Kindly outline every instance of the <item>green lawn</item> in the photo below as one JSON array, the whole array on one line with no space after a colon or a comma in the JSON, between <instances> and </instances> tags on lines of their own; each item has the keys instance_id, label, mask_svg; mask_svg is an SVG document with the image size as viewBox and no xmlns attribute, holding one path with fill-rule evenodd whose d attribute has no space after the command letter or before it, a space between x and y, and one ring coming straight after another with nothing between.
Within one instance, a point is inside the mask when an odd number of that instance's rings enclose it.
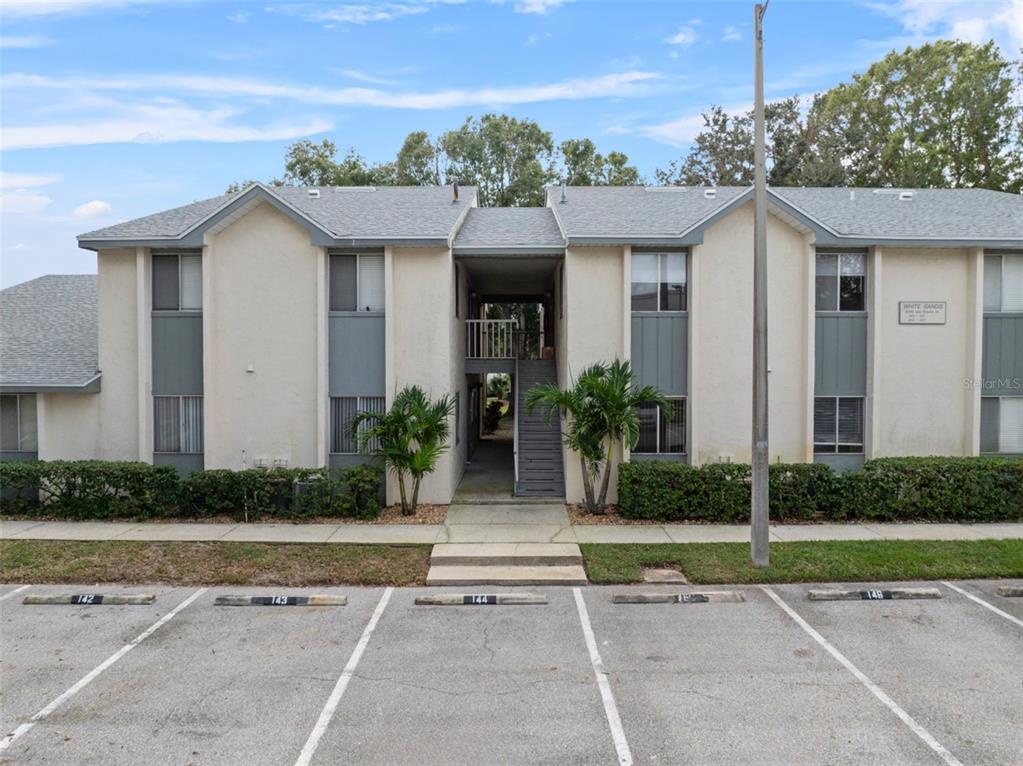
<instances>
[{"instance_id":1,"label":"green lawn","mask_svg":"<svg viewBox=\"0 0 1023 766\"><path fill-rule=\"evenodd\" d=\"M425 584L431 545L276 544L231 542L156 542L112 541L90 542L10 540L0 542L0 582L35 583L157 583L185 585L266 585L289 586L332 585L389 585L404 586Z\"/></svg>"},{"instance_id":2,"label":"green lawn","mask_svg":"<svg viewBox=\"0 0 1023 766\"><path fill-rule=\"evenodd\" d=\"M594 583L622 583L641 582L643 567L679 567L691 582L728 584L785 582L882 581L1010 577L1023 577L1023 540L986 540L982 541L843 541L771 543L771 567L756 570L749 562L749 545L744 543L666 544L586 544L581 546L589 579Z\"/></svg>"}]
</instances>

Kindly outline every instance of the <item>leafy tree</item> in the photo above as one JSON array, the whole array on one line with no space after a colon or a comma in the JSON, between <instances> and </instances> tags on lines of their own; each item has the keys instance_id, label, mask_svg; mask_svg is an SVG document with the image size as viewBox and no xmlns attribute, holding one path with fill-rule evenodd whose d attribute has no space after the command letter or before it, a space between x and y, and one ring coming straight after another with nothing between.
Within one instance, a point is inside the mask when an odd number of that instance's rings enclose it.
<instances>
[{"instance_id":1,"label":"leafy tree","mask_svg":"<svg viewBox=\"0 0 1023 766\"><path fill-rule=\"evenodd\" d=\"M257 182L250 178L249 180L238 182L233 182L229 184L225 191L225 194L235 194L240 192Z\"/></svg>"},{"instance_id":2,"label":"leafy tree","mask_svg":"<svg viewBox=\"0 0 1023 766\"><path fill-rule=\"evenodd\" d=\"M583 370L571 388L561 391L554 383L537 386L528 391L525 403L530 412L541 406L546 407L551 418L561 415L567 418L568 426L564 434L565 446L579 454L583 480L586 511L596 514L604 513L608 488L616 450L620 450L624 443L633 448L639 439L639 418L637 408L642 405L654 405L666 412L669 405L663 394L652 386L635 387L629 362L616 360L612 364L598 363ZM599 482L599 492L595 492L595 486Z\"/></svg>"},{"instance_id":3,"label":"leafy tree","mask_svg":"<svg viewBox=\"0 0 1023 766\"><path fill-rule=\"evenodd\" d=\"M414 515L417 509L419 492L422 479L435 470L437 461L447 449L454 403L447 395L434 402L417 386L403 388L396 396L390 409L384 413L359 411L351 422L351 432L358 442L361 451L372 455L398 478L402 515ZM408 493L407 480L411 480L411 500Z\"/></svg>"},{"instance_id":4,"label":"leafy tree","mask_svg":"<svg viewBox=\"0 0 1023 766\"><path fill-rule=\"evenodd\" d=\"M491 207L518 206L542 206L544 202L544 188L557 178L554 166L554 147L551 133L542 130L536 122L526 119L520 120L506 115L486 114L478 119L468 117L460 128L443 134L438 144L446 156L446 180L458 179L460 183L478 186L481 205Z\"/></svg>"},{"instance_id":5,"label":"leafy tree","mask_svg":"<svg viewBox=\"0 0 1023 766\"><path fill-rule=\"evenodd\" d=\"M403 143L394 163L394 184L399 185L438 185L440 181L440 153L426 131L415 131L408 134Z\"/></svg>"},{"instance_id":6,"label":"leafy tree","mask_svg":"<svg viewBox=\"0 0 1023 766\"><path fill-rule=\"evenodd\" d=\"M611 151L606 157L597 152L594 142L589 139L570 139L561 143L559 148L564 166L564 179L568 185L612 185L619 186L640 184L641 178L638 169L634 166L628 165L628 157L623 152Z\"/></svg>"},{"instance_id":7,"label":"leafy tree","mask_svg":"<svg viewBox=\"0 0 1023 766\"><path fill-rule=\"evenodd\" d=\"M380 165L370 166L354 149L350 149L340 161L336 161L337 148L334 142L325 139L318 144L306 139L293 144L288 148L285 158L285 169L284 182L291 184L309 186L365 186L388 183L393 175L393 167L389 165Z\"/></svg>"}]
</instances>

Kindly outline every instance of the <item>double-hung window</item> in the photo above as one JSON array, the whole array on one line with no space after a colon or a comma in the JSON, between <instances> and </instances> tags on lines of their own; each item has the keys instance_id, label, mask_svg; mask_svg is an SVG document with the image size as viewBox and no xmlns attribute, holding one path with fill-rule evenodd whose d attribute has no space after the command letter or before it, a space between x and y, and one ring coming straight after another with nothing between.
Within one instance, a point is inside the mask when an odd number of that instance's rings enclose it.
<instances>
[{"instance_id":1,"label":"double-hung window","mask_svg":"<svg viewBox=\"0 0 1023 766\"><path fill-rule=\"evenodd\" d=\"M348 312L384 312L384 258L382 254L331 254L330 259L330 310Z\"/></svg>"},{"instance_id":2,"label":"double-hung window","mask_svg":"<svg viewBox=\"0 0 1023 766\"><path fill-rule=\"evenodd\" d=\"M152 257L152 307L154 311L202 311L202 255L195 253L154 253Z\"/></svg>"},{"instance_id":3,"label":"double-hung window","mask_svg":"<svg viewBox=\"0 0 1023 766\"><path fill-rule=\"evenodd\" d=\"M857 311L861 312L866 310L866 257L865 253L820 253L816 254L816 312Z\"/></svg>"},{"instance_id":4,"label":"double-hung window","mask_svg":"<svg viewBox=\"0 0 1023 766\"><path fill-rule=\"evenodd\" d=\"M668 397L669 407L666 413L655 405L643 405L638 408L640 427L639 440L631 452L641 454L686 454L686 397Z\"/></svg>"},{"instance_id":5,"label":"double-hung window","mask_svg":"<svg viewBox=\"0 0 1023 766\"><path fill-rule=\"evenodd\" d=\"M819 397L814 398L814 452L818 454L861 454L864 450L864 401L862 397Z\"/></svg>"},{"instance_id":6,"label":"double-hung window","mask_svg":"<svg viewBox=\"0 0 1023 766\"><path fill-rule=\"evenodd\" d=\"M165 396L154 396L154 453L184 453L197 454L203 452L203 396Z\"/></svg>"},{"instance_id":7,"label":"double-hung window","mask_svg":"<svg viewBox=\"0 0 1023 766\"><path fill-rule=\"evenodd\" d=\"M344 397L330 397L330 453L335 454L359 454L359 445L357 435L352 433L352 422L358 412L363 411L379 414L383 414L385 407L385 397L363 397L348 396ZM372 440L368 446L369 452L376 448L376 444Z\"/></svg>"},{"instance_id":8,"label":"double-hung window","mask_svg":"<svg viewBox=\"0 0 1023 766\"><path fill-rule=\"evenodd\" d=\"M1023 255L986 255L984 266L984 313L1016 313L1023 312Z\"/></svg>"},{"instance_id":9,"label":"double-hung window","mask_svg":"<svg viewBox=\"0 0 1023 766\"><path fill-rule=\"evenodd\" d=\"M37 430L36 399L35 394L5 394L0 397L0 452L38 452Z\"/></svg>"},{"instance_id":10,"label":"double-hung window","mask_svg":"<svg viewBox=\"0 0 1023 766\"><path fill-rule=\"evenodd\" d=\"M1023 454L1023 396L1007 396L1003 397L983 397L981 407L981 453L998 453Z\"/></svg>"},{"instance_id":11,"label":"double-hung window","mask_svg":"<svg viewBox=\"0 0 1023 766\"><path fill-rule=\"evenodd\" d=\"M1018 379L1008 379L1000 382L1010 396L983 396L981 406L981 453L996 453L1023 454L1023 392ZM1006 322L1015 323L1017 319L1004 316L1010 314L1023 314L1023 255L986 255L984 261L984 314L1002 316ZM1020 345L1016 342L1017 354Z\"/></svg>"},{"instance_id":12,"label":"double-hung window","mask_svg":"<svg viewBox=\"0 0 1023 766\"><path fill-rule=\"evenodd\" d=\"M673 252L671 253L633 253L631 260L631 311L687 311L687 262L686 253Z\"/></svg>"}]
</instances>

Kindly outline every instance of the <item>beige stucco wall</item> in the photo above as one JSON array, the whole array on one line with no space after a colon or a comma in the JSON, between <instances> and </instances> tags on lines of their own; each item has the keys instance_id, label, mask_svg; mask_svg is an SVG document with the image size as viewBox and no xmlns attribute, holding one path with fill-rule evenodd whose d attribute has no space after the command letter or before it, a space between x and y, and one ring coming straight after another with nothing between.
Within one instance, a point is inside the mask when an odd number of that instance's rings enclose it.
<instances>
[{"instance_id":1,"label":"beige stucco wall","mask_svg":"<svg viewBox=\"0 0 1023 766\"><path fill-rule=\"evenodd\" d=\"M78 460L95 459L100 453L102 448L99 440L100 428L100 406L102 394L37 393L38 456L42 460Z\"/></svg>"},{"instance_id":2,"label":"beige stucco wall","mask_svg":"<svg viewBox=\"0 0 1023 766\"><path fill-rule=\"evenodd\" d=\"M706 230L703 244L693 248L692 258L699 261L691 287L690 314L699 329L691 341L693 371L689 405L699 419L691 450L692 463L751 461L752 331L752 277L753 211L750 203L722 219ZM800 462L806 459L808 375L806 338L813 315L807 300L806 282L808 262L803 234L771 215L768 219L768 320L770 420L770 461Z\"/></svg>"},{"instance_id":3,"label":"beige stucco wall","mask_svg":"<svg viewBox=\"0 0 1023 766\"><path fill-rule=\"evenodd\" d=\"M878 432L873 456L967 455L972 453L970 400L974 393L963 381L975 375L972 348L973 318L979 310L969 276L970 252L964 249L897 249L885 247L882 252L880 281L882 286L881 318L876 325L880 355L877 377ZM947 301L946 325L899 325L899 301Z\"/></svg>"},{"instance_id":4,"label":"beige stucco wall","mask_svg":"<svg viewBox=\"0 0 1023 766\"><path fill-rule=\"evenodd\" d=\"M99 459L118 460L140 460L139 433L140 384L139 345L139 259L136 249L102 250L98 255L98 362L102 374L96 441L98 448L93 456ZM80 438L67 433L74 427L54 424L52 433L61 433L60 439L68 438L76 441Z\"/></svg>"},{"instance_id":5,"label":"beige stucco wall","mask_svg":"<svg viewBox=\"0 0 1023 766\"><path fill-rule=\"evenodd\" d=\"M454 394L458 366L452 356L458 342L452 335L455 326L454 313L453 262L450 248L392 248L390 252L390 283L386 288L390 301L387 306L387 338L392 350L388 353L387 386L387 403L392 402L395 393L406 386L419 385L431 399ZM419 500L426 503L449 503L454 490L455 479L464 464L464 441L457 449L453 448L440 457L435 471L423 480ZM393 502L398 497L393 477L388 483L388 499Z\"/></svg>"},{"instance_id":6,"label":"beige stucco wall","mask_svg":"<svg viewBox=\"0 0 1023 766\"><path fill-rule=\"evenodd\" d=\"M317 443L318 429L318 328L318 267L321 249L312 246L307 231L264 203L216 235L207 235L203 266L207 271L204 294L204 357L206 423L205 458L206 468L250 468L258 458L287 460L290 467L319 465L322 451Z\"/></svg>"},{"instance_id":7,"label":"beige stucco wall","mask_svg":"<svg viewBox=\"0 0 1023 766\"><path fill-rule=\"evenodd\" d=\"M596 362L610 362L617 358L624 359L626 354L623 340L626 328L626 309L623 287L624 248L618 247L566 248L564 271L566 283L564 343L557 352L564 368L559 370L559 383L563 388L568 387L583 368ZM578 455L566 449L563 454L566 486L566 499L570 502L580 502L584 496ZM612 479L608 496L609 503L617 501L617 460L612 468Z\"/></svg>"}]
</instances>

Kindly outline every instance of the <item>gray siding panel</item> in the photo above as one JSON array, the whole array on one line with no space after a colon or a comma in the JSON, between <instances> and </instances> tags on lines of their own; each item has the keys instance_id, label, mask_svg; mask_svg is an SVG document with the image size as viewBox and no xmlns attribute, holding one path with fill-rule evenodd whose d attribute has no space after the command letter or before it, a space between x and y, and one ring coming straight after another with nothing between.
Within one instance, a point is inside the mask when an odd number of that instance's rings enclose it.
<instances>
[{"instance_id":1,"label":"gray siding panel","mask_svg":"<svg viewBox=\"0 0 1023 766\"><path fill-rule=\"evenodd\" d=\"M170 315L156 314L152 318L152 383L154 395L201 395L203 391L203 367L202 316L192 314Z\"/></svg>"},{"instance_id":2,"label":"gray siding panel","mask_svg":"<svg viewBox=\"0 0 1023 766\"><path fill-rule=\"evenodd\" d=\"M153 464L158 466L163 465L167 465L175 467L182 476L187 476L193 473L204 470L204 455L200 453L155 453L153 456Z\"/></svg>"},{"instance_id":3,"label":"gray siding panel","mask_svg":"<svg viewBox=\"0 0 1023 766\"><path fill-rule=\"evenodd\" d=\"M329 316L329 395L334 396L380 396L385 394L384 356L385 352L385 317L381 315L353 315Z\"/></svg>"},{"instance_id":4,"label":"gray siding panel","mask_svg":"<svg viewBox=\"0 0 1023 766\"><path fill-rule=\"evenodd\" d=\"M814 456L814 463L824 464L830 466L836 473L842 473L859 469L865 463L865 456L862 454L818 454Z\"/></svg>"},{"instance_id":5,"label":"gray siding panel","mask_svg":"<svg viewBox=\"0 0 1023 766\"><path fill-rule=\"evenodd\" d=\"M630 454L630 462L675 462L688 464L689 460L687 454L667 453L636 453L634 452Z\"/></svg>"},{"instance_id":6,"label":"gray siding panel","mask_svg":"<svg viewBox=\"0 0 1023 766\"><path fill-rule=\"evenodd\" d=\"M666 395L675 396L687 395L688 361L688 316L679 314L633 313L631 323L631 362L638 385L652 385L662 390Z\"/></svg>"},{"instance_id":7,"label":"gray siding panel","mask_svg":"<svg viewBox=\"0 0 1023 766\"><path fill-rule=\"evenodd\" d=\"M984 395L1020 395L1023 385L1023 315L1012 314L997 316L985 316L983 322L983 361Z\"/></svg>"},{"instance_id":8,"label":"gray siding panel","mask_svg":"<svg viewBox=\"0 0 1023 766\"><path fill-rule=\"evenodd\" d=\"M815 396L864 396L866 392L867 330L867 316L860 314L844 315L834 314L825 314L816 316L815 343Z\"/></svg>"}]
</instances>

